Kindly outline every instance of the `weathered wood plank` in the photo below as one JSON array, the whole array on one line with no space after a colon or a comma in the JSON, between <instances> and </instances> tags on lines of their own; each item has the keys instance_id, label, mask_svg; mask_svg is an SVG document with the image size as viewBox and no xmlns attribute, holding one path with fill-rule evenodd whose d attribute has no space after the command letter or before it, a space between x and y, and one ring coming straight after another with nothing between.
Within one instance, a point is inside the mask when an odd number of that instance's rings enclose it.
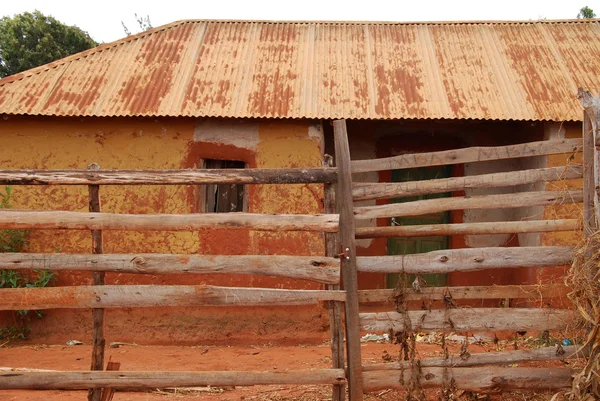
<instances>
[{"instance_id":1,"label":"weathered wood plank","mask_svg":"<svg viewBox=\"0 0 600 401\"><path fill-rule=\"evenodd\" d=\"M104 370L105 339L104 336L104 309L94 308L92 312L93 327L92 328L92 345L91 370L100 371ZM88 185L89 201L89 212L98 214L101 210L100 199L100 189L99 185ZM92 230L91 234L92 242L92 254L103 254L103 240L102 231L98 230ZM105 272L94 271L92 274L93 285L102 287L105 283ZM100 401L102 389L91 389L88 393L88 401ZM93 163L88 166L88 171L96 171L100 169L99 164Z\"/></svg>"},{"instance_id":2,"label":"weathered wood plank","mask_svg":"<svg viewBox=\"0 0 600 401\"><path fill-rule=\"evenodd\" d=\"M574 321L575 313L569 310L542 308L459 308L455 309L422 311L408 311L407 314L412 323L412 331L455 331L468 332L495 331L559 330L565 328ZM368 332L388 333L390 329L397 331L402 331L406 329L404 316L397 312L381 312L377 313L360 313L361 328Z\"/></svg>"},{"instance_id":3,"label":"weathered wood plank","mask_svg":"<svg viewBox=\"0 0 600 401\"><path fill-rule=\"evenodd\" d=\"M330 334L331 339L330 343L332 354L332 367L335 369L344 369L345 365L344 348L344 329L341 312L344 306L339 302L329 301L329 310ZM335 186L333 184L324 184L324 214L336 214ZM337 233L325 233L325 238L326 256L332 258L337 256L339 245L337 238ZM345 398L345 386L341 384L339 385L334 385L332 391L332 401L343 401ZM333 158L329 155L324 155L323 167L328 168L333 167ZM340 284L328 284L327 290L340 290Z\"/></svg>"},{"instance_id":4,"label":"weathered wood plank","mask_svg":"<svg viewBox=\"0 0 600 401\"><path fill-rule=\"evenodd\" d=\"M398 226L361 227L356 229L356 239L373 238L408 237L437 236L467 235L529 233L539 232L574 231L580 229L580 221L575 219L565 219L561 220L544 220L522 221L494 222L422 225Z\"/></svg>"},{"instance_id":5,"label":"weathered wood plank","mask_svg":"<svg viewBox=\"0 0 600 401\"><path fill-rule=\"evenodd\" d=\"M414 196L481 188L492 188L569 179L581 178L583 174L583 166L578 165L565 166L487 174L420 181L414 181L391 183L356 183L353 187L353 197L355 201L364 200Z\"/></svg>"},{"instance_id":6,"label":"weathered wood plank","mask_svg":"<svg viewBox=\"0 0 600 401\"><path fill-rule=\"evenodd\" d=\"M327 284L338 284L340 280L339 259L330 257L310 256L243 255L237 256L170 254L104 254L100 255L78 254L0 253L0 269L40 269L54 271L100 271L126 273L151 274L233 274L274 276L315 281Z\"/></svg>"},{"instance_id":7,"label":"weathered wood plank","mask_svg":"<svg viewBox=\"0 0 600 401\"><path fill-rule=\"evenodd\" d=\"M361 360L361 354L358 291L356 257L355 234L355 223L353 215L352 184L350 154L345 120L337 120L333 122L336 163L338 170L338 176L336 196L336 202L339 215L340 228L338 237L344 256L341 257L341 265L344 287L347 293L345 308L346 342L347 360L348 388L349 401L363 401L363 395Z\"/></svg>"},{"instance_id":8,"label":"weathered wood plank","mask_svg":"<svg viewBox=\"0 0 600 401\"><path fill-rule=\"evenodd\" d=\"M423 368L420 374L420 385L424 388L440 387L445 384L449 385L451 381L455 388L478 393L501 393L511 390L524 389L536 391L568 389L571 385L571 377L574 371L564 368L518 368L490 367L485 369L477 368L454 368L432 367L430 368ZM385 370L364 372L365 391L369 392L387 389L404 389L411 381L411 369L402 371L393 371Z\"/></svg>"},{"instance_id":9,"label":"weathered wood plank","mask_svg":"<svg viewBox=\"0 0 600 401\"><path fill-rule=\"evenodd\" d=\"M38 310L62 308L66 309L142 307L203 306L215 306L238 305L242 306L273 305L308 305L331 300L344 302L345 298L345 291L315 290L288 290L255 288L221 287L202 285L183 285L179 286L151 285L106 285L102 286L80 286L29 288L8 288L0 289L0 310Z\"/></svg>"},{"instance_id":10,"label":"weathered wood plank","mask_svg":"<svg viewBox=\"0 0 600 401\"><path fill-rule=\"evenodd\" d=\"M599 129L600 113L600 99L589 92L579 88L578 93L578 98L584 109L584 113L588 118L584 118L584 128L591 130L594 143L593 150L594 202L595 223L596 225L600 224L600 139Z\"/></svg>"},{"instance_id":11,"label":"weathered wood plank","mask_svg":"<svg viewBox=\"0 0 600 401\"><path fill-rule=\"evenodd\" d=\"M594 205L596 193L595 188L594 174L595 168L594 158L595 146L594 133L589 115L584 112L583 131L583 138L584 143L583 148L583 186L584 230L587 236L593 233L597 230L597 225Z\"/></svg>"},{"instance_id":12,"label":"weathered wood plank","mask_svg":"<svg viewBox=\"0 0 600 401\"><path fill-rule=\"evenodd\" d=\"M474 271L493 268L537 267L556 266L563 266L571 263L574 247L564 246L548 246L546 247L497 247L442 250L418 254L397 255L389 256L358 257L358 271L385 273L402 273L417 274L444 273L462 271Z\"/></svg>"},{"instance_id":13,"label":"weathered wood plank","mask_svg":"<svg viewBox=\"0 0 600 401\"><path fill-rule=\"evenodd\" d=\"M58 389L83 389L109 387L117 389L139 388L152 389L171 387L228 386L276 385L291 384L338 384L346 382L343 369L322 369L318 370L304 370L273 372L247 371L194 372L178 371L137 372L129 371L75 371L53 372L0 372L0 390L17 389L45 390Z\"/></svg>"},{"instance_id":14,"label":"weathered wood plank","mask_svg":"<svg viewBox=\"0 0 600 401\"><path fill-rule=\"evenodd\" d=\"M354 208L355 218L360 219L368 219L388 217L416 216L453 210L476 209L495 209L553 205L577 203L583 200L583 190L567 190L565 191L539 191L492 195L482 195L469 197L465 196L422 200L402 203L395 203L386 205L358 207Z\"/></svg>"},{"instance_id":15,"label":"weathered wood plank","mask_svg":"<svg viewBox=\"0 0 600 401\"><path fill-rule=\"evenodd\" d=\"M70 229L93 230L128 230L132 231L145 230L191 231L209 228L251 229L261 231L311 231L334 232L338 230L338 215L274 214L228 213L188 214L124 214L102 213L88 213L64 211L27 211L1 210L0 215L0 228L11 229Z\"/></svg>"},{"instance_id":16,"label":"weathered wood plank","mask_svg":"<svg viewBox=\"0 0 600 401\"><path fill-rule=\"evenodd\" d=\"M565 285L553 284L546 285L514 285L480 286L433 287L422 287L419 293L411 288L407 288L403 295L407 301L436 300L443 301L445 296L450 296L453 300L466 299L535 299L555 297L565 297L570 291ZM394 302L395 289L376 289L374 290L363 290L359 291L359 303L388 302Z\"/></svg>"},{"instance_id":17,"label":"weathered wood plank","mask_svg":"<svg viewBox=\"0 0 600 401\"><path fill-rule=\"evenodd\" d=\"M486 147L474 147L444 151L410 154L371 160L358 160L352 161L352 173L356 173L398 169L459 164L463 163L507 159L556 154L578 152L582 150L582 141L578 139L563 139L558 141L543 141L504 146Z\"/></svg>"},{"instance_id":18,"label":"weathered wood plank","mask_svg":"<svg viewBox=\"0 0 600 401\"><path fill-rule=\"evenodd\" d=\"M150 185L154 184L163 185L186 185L231 183L240 184L288 184L311 183L332 183L336 181L337 175L337 168L289 168L273 169L198 169L176 170L101 170L92 172L79 170L0 170L0 185Z\"/></svg>"},{"instance_id":19,"label":"weathered wood plank","mask_svg":"<svg viewBox=\"0 0 600 401\"><path fill-rule=\"evenodd\" d=\"M547 347L535 349L508 351L503 351L469 354L465 359L459 355L450 355L448 359L444 358L428 358L419 360L420 367L467 367L500 364L511 364L536 361L561 360L575 359L584 357L589 354L589 349L580 349L576 346L566 346L561 348L553 347ZM412 361L401 361L399 362L373 364L363 366L363 372L369 371L386 370L411 369Z\"/></svg>"}]
</instances>

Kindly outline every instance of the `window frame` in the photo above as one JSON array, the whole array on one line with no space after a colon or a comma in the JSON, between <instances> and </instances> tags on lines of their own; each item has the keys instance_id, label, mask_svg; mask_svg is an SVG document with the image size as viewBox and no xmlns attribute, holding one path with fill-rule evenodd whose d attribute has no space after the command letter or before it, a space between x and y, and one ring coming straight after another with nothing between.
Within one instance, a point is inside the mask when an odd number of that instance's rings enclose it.
<instances>
[{"instance_id":1,"label":"window frame","mask_svg":"<svg viewBox=\"0 0 600 401\"><path fill-rule=\"evenodd\" d=\"M199 213L248 213L248 184L203 184L196 186L195 197L195 211ZM242 210L233 212L223 212L209 211L208 208L209 203L208 200L208 188L220 185L231 185L242 186L243 190L242 199ZM248 168L248 164L242 160L221 159L205 158L201 158L197 164L198 168L207 170L218 169L228 169L221 167L210 167L211 162L231 162L243 164L243 167L237 167L231 168Z\"/></svg>"}]
</instances>

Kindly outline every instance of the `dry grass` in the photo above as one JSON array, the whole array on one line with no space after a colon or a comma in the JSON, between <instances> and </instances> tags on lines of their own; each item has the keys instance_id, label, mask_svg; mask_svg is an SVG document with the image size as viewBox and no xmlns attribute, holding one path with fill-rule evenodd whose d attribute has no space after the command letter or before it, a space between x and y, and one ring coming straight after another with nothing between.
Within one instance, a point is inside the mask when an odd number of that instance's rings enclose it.
<instances>
[{"instance_id":1,"label":"dry grass","mask_svg":"<svg viewBox=\"0 0 600 401\"><path fill-rule=\"evenodd\" d=\"M585 325L590 330L586 343L582 346L591 348L590 356L582 370L574 376L573 386L571 390L565 394L567 399L573 401L591 401L600 399L600 263L600 232L596 232L588 238L586 242L575 254L572 266L567 276L567 284L572 290L569 297L582 317Z\"/></svg>"}]
</instances>

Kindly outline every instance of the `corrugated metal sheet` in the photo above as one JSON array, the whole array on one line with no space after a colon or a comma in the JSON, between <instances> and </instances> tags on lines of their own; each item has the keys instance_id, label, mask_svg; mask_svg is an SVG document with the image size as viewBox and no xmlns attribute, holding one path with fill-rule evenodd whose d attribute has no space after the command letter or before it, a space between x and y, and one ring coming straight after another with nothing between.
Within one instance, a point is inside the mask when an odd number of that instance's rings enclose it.
<instances>
[{"instance_id":1,"label":"corrugated metal sheet","mask_svg":"<svg viewBox=\"0 0 600 401\"><path fill-rule=\"evenodd\" d=\"M598 94L600 87L600 23L595 20L566 21L402 23L181 21L114 42L17 75L0 80L0 113L67 116L159 116L295 118L421 119L580 120L582 113L575 95L580 86Z\"/></svg>"}]
</instances>

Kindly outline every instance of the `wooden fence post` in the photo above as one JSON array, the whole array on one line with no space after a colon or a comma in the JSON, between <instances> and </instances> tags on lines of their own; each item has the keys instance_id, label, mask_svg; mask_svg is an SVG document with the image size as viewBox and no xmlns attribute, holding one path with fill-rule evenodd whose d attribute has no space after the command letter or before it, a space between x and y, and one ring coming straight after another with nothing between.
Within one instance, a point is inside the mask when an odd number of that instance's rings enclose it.
<instances>
[{"instance_id":1,"label":"wooden fence post","mask_svg":"<svg viewBox=\"0 0 600 401\"><path fill-rule=\"evenodd\" d=\"M361 361L359 309L358 295L354 213L352 193L352 182L349 147L345 120L336 120L333 123L334 133L336 165L338 170L338 176L336 196L336 202L340 220L339 231L339 242L341 246L341 264L343 283L346 292L345 315L347 363L348 391L350 401L363 401L363 385Z\"/></svg>"},{"instance_id":2,"label":"wooden fence post","mask_svg":"<svg viewBox=\"0 0 600 401\"><path fill-rule=\"evenodd\" d=\"M598 118L600 115L600 98L596 98L589 92L579 89L578 97L584 109L583 122L583 185L584 197L583 201L584 205L584 232L587 237L597 230L599 221L597 217L599 212L597 209L599 199L597 191L600 178L598 170L599 166L598 144Z\"/></svg>"},{"instance_id":3,"label":"wooden fence post","mask_svg":"<svg viewBox=\"0 0 600 401\"><path fill-rule=\"evenodd\" d=\"M91 370L104 370L104 353L105 349L104 328L104 309L96 308L92 310L93 316L93 342L91 366ZM100 212L100 202L99 185L88 185L89 195L89 212ZM102 231L98 230L92 230L92 254L100 254L103 252L102 245ZM105 285L105 272L92 272L93 285ZM101 397L102 389L90 389L88 393L88 401L100 401ZM100 165L93 163L88 166L88 170L100 170Z\"/></svg>"},{"instance_id":4,"label":"wooden fence post","mask_svg":"<svg viewBox=\"0 0 600 401\"><path fill-rule=\"evenodd\" d=\"M334 369L344 369L344 333L341 314L342 306L341 302L329 301L329 312L331 339L332 360ZM336 214L335 195L335 189L334 184L324 184L324 213L329 214ZM337 257L339 246L337 233L325 233L326 257ZM341 401L345 399L345 384L337 384L333 386L332 401ZM325 155L323 163L324 168L333 167L333 158L329 155ZM340 284L327 284L327 290L340 290Z\"/></svg>"}]
</instances>

